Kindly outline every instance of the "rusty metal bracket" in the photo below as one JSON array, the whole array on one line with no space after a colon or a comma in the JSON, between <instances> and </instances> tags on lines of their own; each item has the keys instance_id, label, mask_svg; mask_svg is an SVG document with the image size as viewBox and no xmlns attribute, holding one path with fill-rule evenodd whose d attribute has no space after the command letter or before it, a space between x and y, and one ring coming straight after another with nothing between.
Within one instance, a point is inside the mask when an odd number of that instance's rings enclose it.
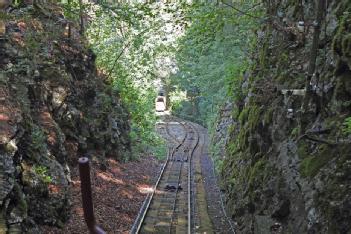
<instances>
[{"instance_id":1,"label":"rusty metal bracket","mask_svg":"<svg viewBox=\"0 0 351 234\"><path fill-rule=\"evenodd\" d=\"M90 173L90 168L89 159L86 157L82 157L78 159L79 167L79 172L81 183L81 189L83 208L85 221L86 221L88 228L91 234L106 234L96 223L94 215L91 184Z\"/></svg>"}]
</instances>

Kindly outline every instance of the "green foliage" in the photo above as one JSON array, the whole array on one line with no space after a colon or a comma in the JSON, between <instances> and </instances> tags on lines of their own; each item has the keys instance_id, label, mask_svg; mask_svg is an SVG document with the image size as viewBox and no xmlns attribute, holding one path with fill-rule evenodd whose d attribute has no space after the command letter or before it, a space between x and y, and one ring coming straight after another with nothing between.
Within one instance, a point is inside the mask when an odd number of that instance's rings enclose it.
<instances>
[{"instance_id":1,"label":"green foliage","mask_svg":"<svg viewBox=\"0 0 351 234\"><path fill-rule=\"evenodd\" d=\"M248 128L252 131L256 128L260 121L261 120L260 115L261 111L259 107L256 105L252 105L249 110L248 123Z\"/></svg>"},{"instance_id":2,"label":"green foliage","mask_svg":"<svg viewBox=\"0 0 351 234\"><path fill-rule=\"evenodd\" d=\"M273 119L274 107L270 107L269 109L264 111L264 115L263 120L265 125L267 125L271 123ZM298 133L297 131L296 133Z\"/></svg>"},{"instance_id":3,"label":"green foliage","mask_svg":"<svg viewBox=\"0 0 351 234\"><path fill-rule=\"evenodd\" d=\"M243 93L241 89L242 75L249 65L247 61L247 45L250 44L254 37L252 30L257 27L256 19L247 16L239 13L232 8L219 4L197 3L188 8L186 17L189 19L189 25L184 36L178 41L177 60L179 71L171 77L171 85L186 91L188 101L176 107L173 112L181 116L194 121L207 124L208 128L212 126L215 120L219 109L230 96L237 101L243 97ZM244 11L252 7L257 1L247 1L239 4ZM259 15L260 11L252 10L251 15ZM189 103L192 108L189 112Z\"/></svg>"},{"instance_id":4,"label":"green foliage","mask_svg":"<svg viewBox=\"0 0 351 234\"><path fill-rule=\"evenodd\" d=\"M266 169L266 166L267 162L265 159L261 158L262 159L259 159L249 171L249 180L248 185L251 189L255 188L254 182L259 183L263 182L264 176L263 176Z\"/></svg>"},{"instance_id":5,"label":"green foliage","mask_svg":"<svg viewBox=\"0 0 351 234\"><path fill-rule=\"evenodd\" d=\"M300 131L299 127L296 127L292 129L291 134L290 132L291 137L297 137Z\"/></svg>"},{"instance_id":6,"label":"green foliage","mask_svg":"<svg viewBox=\"0 0 351 234\"><path fill-rule=\"evenodd\" d=\"M70 1L65 2L67 3L62 4L64 10L64 14L65 18L75 21L77 21L79 19L79 15L80 5L78 0L72 0ZM85 5L84 4L85 8L87 7L86 3Z\"/></svg>"},{"instance_id":7,"label":"green foliage","mask_svg":"<svg viewBox=\"0 0 351 234\"><path fill-rule=\"evenodd\" d=\"M52 182L52 177L48 175L48 168L44 167L46 166L41 166L35 165L32 167L32 171L45 183L48 184Z\"/></svg>"},{"instance_id":8,"label":"green foliage","mask_svg":"<svg viewBox=\"0 0 351 234\"><path fill-rule=\"evenodd\" d=\"M346 118L344 122L343 133L346 134L351 134L351 117L347 117L349 118Z\"/></svg>"},{"instance_id":9,"label":"green foliage","mask_svg":"<svg viewBox=\"0 0 351 234\"><path fill-rule=\"evenodd\" d=\"M0 11L0 20L7 20L11 19L11 15L8 14L4 12Z\"/></svg>"},{"instance_id":10,"label":"green foliage","mask_svg":"<svg viewBox=\"0 0 351 234\"><path fill-rule=\"evenodd\" d=\"M254 36L252 30L257 27L257 19L250 17L222 4L196 3L192 4L178 3L162 3L158 2L145 4L135 2L129 3L92 4L83 10L94 18L86 33L90 44L97 56L96 62L100 71L106 75L112 87L122 99L131 115L131 131L130 135L137 151L148 148L149 144L156 144L154 132L154 125L156 120L154 112L154 101L157 90L157 82L163 84L170 95L172 111L178 115L204 125L212 126L218 111L228 97L232 97L236 100L243 99L245 91L241 91L242 74L250 66L246 59L248 52L245 48L252 43ZM261 13L259 8L252 8L258 0L251 0L239 3L242 11L250 11L250 15L258 17ZM71 5L67 5L65 14L73 19L77 14L70 16L70 11L77 12L79 6L75 0Z\"/></svg>"},{"instance_id":11,"label":"green foliage","mask_svg":"<svg viewBox=\"0 0 351 234\"><path fill-rule=\"evenodd\" d=\"M171 57L174 44L172 40L173 32L169 33L167 24L175 27L181 23L182 4L178 3L171 3L167 4L159 3L145 4L133 2L135 3L101 4L92 6L94 18L86 32L90 44L97 56L96 63L101 72L107 76L112 88L117 92L130 113L131 121L131 131L130 135L134 151L142 151L147 150L156 151L156 154L160 154L165 150L157 147L159 140L155 133L154 127L156 120L154 102L157 91L156 81L161 79L163 75L159 73L164 71L164 59Z\"/></svg>"},{"instance_id":12,"label":"green foliage","mask_svg":"<svg viewBox=\"0 0 351 234\"><path fill-rule=\"evenodd\" d=\"M249 138L252 132L254 132L256 128L262 119L261 116L261 109L256 105L247 105L249 106L245 107L239 115L239 119L240 123L242 126L240 130L239 134L237 138L239 146L240 149L243 150L247 147L249 146Z\"/></svg>"},{"instance_id":13,"label":"green foliage","mask_svg":"<svg viewBox=\"0 0 351 234\"><path fill-rule=\"evenodd\" d=\"M167 154L167 149L165 140L159 136L155 136L155 143L150 147L152 147L151 151L154 152L155 156L160 160L162 160L166 158Z\"/></svg>"},{"instance_id":14,"label":"green foliage","mask_svg":"<svg viewBox=\"0 0 351 234\"><path fill-rule=\"evenodd\" d=\"M245 125L243 124L247 121L249 114L249 110L251 109L247 108L244 108L240 113L238 118L241 125Z\"/></svg>"}]
</instances>

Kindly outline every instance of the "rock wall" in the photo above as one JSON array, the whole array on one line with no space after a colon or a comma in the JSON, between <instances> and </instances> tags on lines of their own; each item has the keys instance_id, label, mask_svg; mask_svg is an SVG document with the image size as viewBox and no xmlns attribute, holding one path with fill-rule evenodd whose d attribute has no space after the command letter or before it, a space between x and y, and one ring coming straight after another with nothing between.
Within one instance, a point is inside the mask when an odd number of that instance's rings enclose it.
<instances>
[{"instance_id":1,"label":"rock wall","mask_svg":"<svg viewBox=\"0 0 351 234\"><path fill-rule=\"evenodd\" d=\"M229 130L231 126L235 125L234 120L231 115L233 109L233 105L230 101L224 104L224 105L219 111L218 116L215 127L212 131L211 138L210 151L218 170L221 166L222 168L222 163L226 155L225 152L225 148L226 142L227 144L230 139L228 133Z\"/></svg>"},{"instance_id":2,"label":"rock wall","mask_svg":"<svg viewBox=\"0 0 351 234\"><path fill-rule=\"evenodd\" d=\"M77 158L87 153L103 162L106 156L122 159L130 150L128 113L120 101L118 95L104 79L98 75L94 63L95 55L85 46L83 41L73 26L71 38L67 38L66 21L62 15L62 10L57 6L48 3L44 9L30 6L11 9L6 13L6 33L0 40L0 233L40 233L37 224L62 226L69 216L70 201L69 200L70 166L76 166Z\"/></svg>"},{"instance_id":3,"label":"rock wall","mask_svg":"<svg viewBox=\"0 0 351 234\"><path fill-rule=\"evenodd\" d=\"M321 31L317 46L316 68L310 83L310 90L306 96L306 74L312 62L311 55L314 34L316 29L314 25L317 10L316 1L304 1L273 0L264 2L268 17L257 34L257 46L253 56L253 62L247 82L243 82L241 92L235 101L232 113L233 123L229 129L230 139L226 145L226 155L221 174L228 201L228 206L236 223L237 233L351 233L351 135L342 131L344 120L351 115L351 3L347 0L329 0L323 12ZM304 27L298 26L299 21L304 21Z\"/></svg>"}]
</instances>

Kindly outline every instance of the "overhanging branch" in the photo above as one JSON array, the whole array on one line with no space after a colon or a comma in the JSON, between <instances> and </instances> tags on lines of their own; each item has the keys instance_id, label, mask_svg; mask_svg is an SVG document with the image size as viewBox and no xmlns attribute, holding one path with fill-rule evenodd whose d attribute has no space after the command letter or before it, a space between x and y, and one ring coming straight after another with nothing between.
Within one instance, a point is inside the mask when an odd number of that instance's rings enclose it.
<instances>
[{"instance_id":1,"label":"overhanging branch","mask_svg":"<svg viewBox=\"0 0 351 234\"><path fill-rule=\"evenodd\" d=\"M240 9L239 9L232 5L224 2L223 1L221 2L224 6L225 5L232 8L233 9L238 12L244 15L248 16L252 18L261 19L260 17L255 16L248 13L248 11L244 11ZM257 4L249 9L249 10L257 6L258 5L262 4L260 3L258 4Z\"/></svg>"}]
</instances>

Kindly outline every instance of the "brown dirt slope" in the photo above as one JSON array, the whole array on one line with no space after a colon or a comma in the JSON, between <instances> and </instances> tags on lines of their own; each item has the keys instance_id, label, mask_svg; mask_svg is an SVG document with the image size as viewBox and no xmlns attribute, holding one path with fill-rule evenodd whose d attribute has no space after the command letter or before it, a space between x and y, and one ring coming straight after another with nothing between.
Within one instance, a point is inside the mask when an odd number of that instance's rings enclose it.
<instances>
[{"instance_id":1,"label":"brown dirt slope","mask_svg":"<svg viewBox=\"0 0 351 234\"><path fill-rule=\"evenodd\" d=\"M150 156L146 156L138 161L121 163L111 159L107 161L107 171L101 170L97 164L93 163L91 176L92 180L94 205L95 209L95 214L97 222L107 233L128 233L133 223L146 196L148 190L154 183L160 168L160 162ZM45 226L42 229L44 233L51 234L68 233L73 234L88 233L84 219L82 205L81 201L80 184L78 172L78 168L72 169L72 181L71 185L72 195L72 213L70 218L63 229Z\"/></svg>"}]
</instances>

